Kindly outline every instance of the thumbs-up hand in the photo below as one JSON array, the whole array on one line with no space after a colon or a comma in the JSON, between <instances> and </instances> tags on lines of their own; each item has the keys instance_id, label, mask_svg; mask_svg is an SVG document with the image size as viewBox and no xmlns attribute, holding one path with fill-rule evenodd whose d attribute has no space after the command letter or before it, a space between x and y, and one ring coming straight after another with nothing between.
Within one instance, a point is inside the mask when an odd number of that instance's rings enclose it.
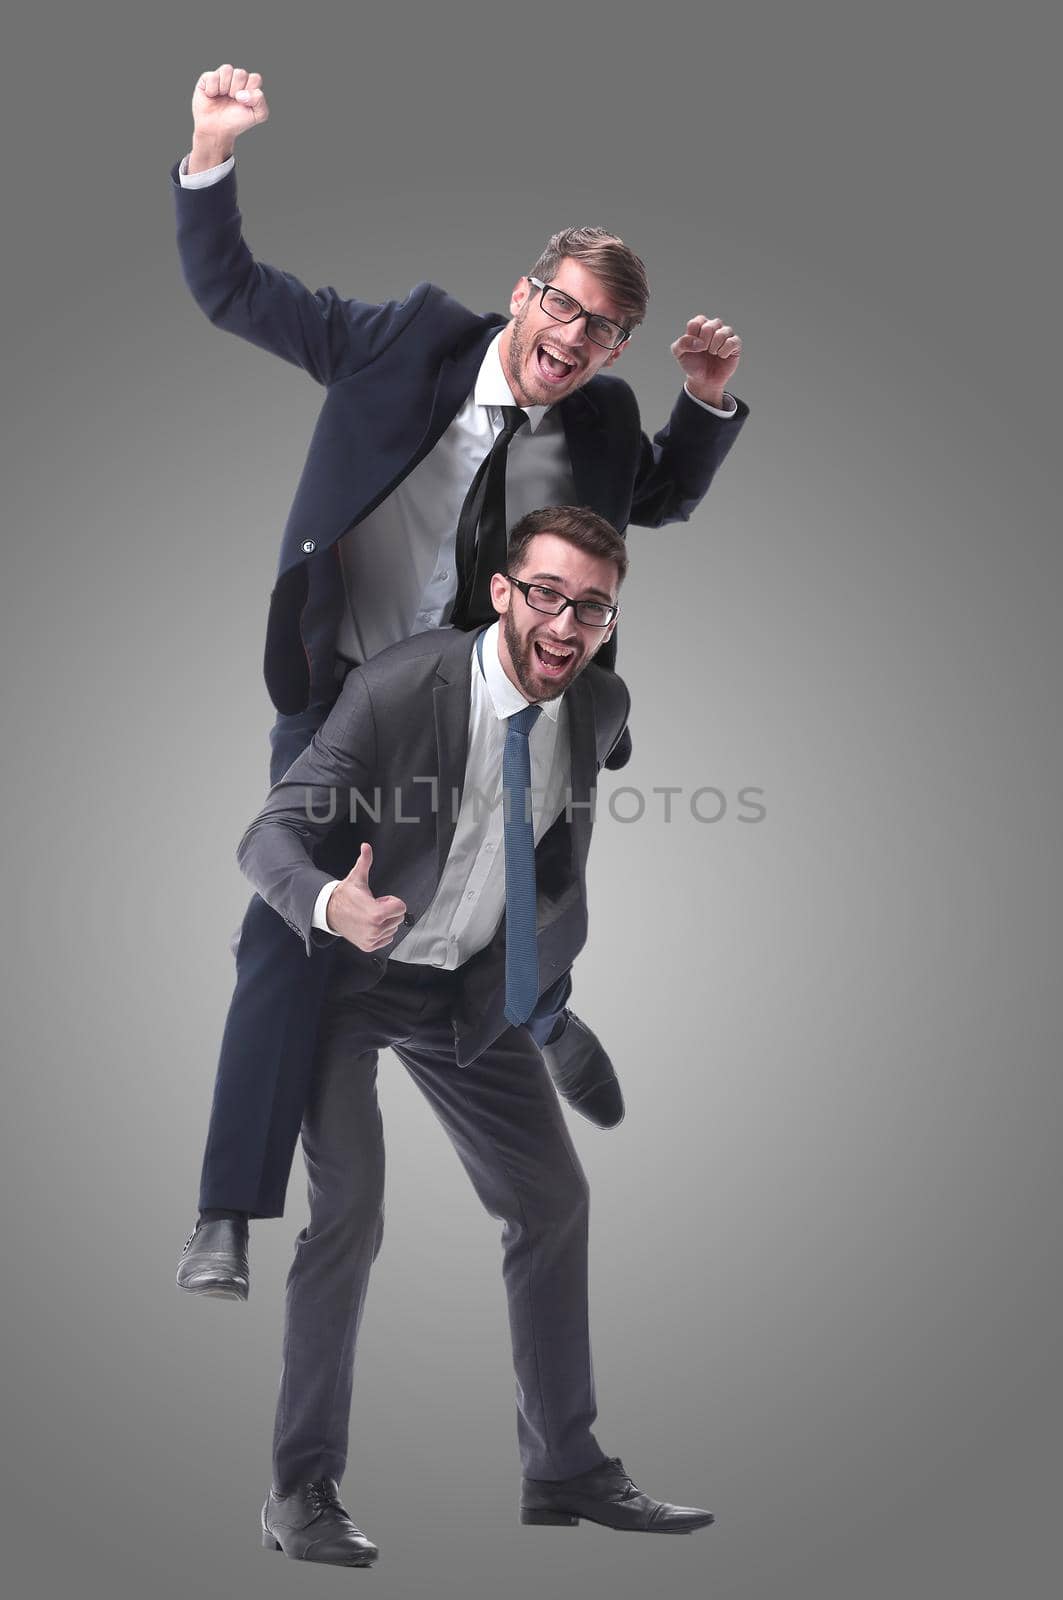
<instances>
[{"instance_id":1,"label":"thumbs-up hand","mask_svg":"<svg viewBox=\"0 0 1063 1600\"><path fill-rule=\"evenodd\" d=\"M373 859L372 847L367 843L362 843L357 862L345 879L338 883L328 900L325 915L330 929L365 952L372 952L390 943L403 920L406 910L405 902L394 896L375 897L369 886L369 875Z\"/></svg>"}]
</instances>

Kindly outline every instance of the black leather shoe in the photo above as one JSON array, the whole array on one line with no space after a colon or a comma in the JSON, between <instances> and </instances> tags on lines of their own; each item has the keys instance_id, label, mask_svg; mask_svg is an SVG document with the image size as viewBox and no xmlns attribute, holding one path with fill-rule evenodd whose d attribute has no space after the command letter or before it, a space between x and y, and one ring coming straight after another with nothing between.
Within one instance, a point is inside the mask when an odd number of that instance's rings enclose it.
<instances>
[{"instance_id":1,"label":"black leather shoe","mask_svg":"<svg viewBox=\"0 0 1063 1600\"><path fill-rule=\"evenodd\" d=\"M621 1090L609 1057L593 1032L572 1011L566 1011L566 1025L557 1039L540 1047L552 1079L560 1095L576 1110L600 1127L614 1127L623 1119L625 1109Z\"/></svg>"},{"instance_id":2,"label":"black leather shoe","mask_svg":"<svg viewBox=\"0 0 1063 1600\"><path fill-rule=\"evenodd\" d=\"M176 1280L179 1287L194 1293L225 1299L246 1301L249 1293L248 1226L246 1221L223 1219L197 1223L195 1231L186 1243L181 1256Z\"/></svg>"},{"instance_id":3,"label":"black leather shoe","mask_svg":"<svg viewBox=\"0 0 1063 1600\"><path fill-rule=\"evenodd\" d=\"M678 1506L655 1500L639 1491L627 1474L619 1458L611 1458L600 1466L576 1477L561 1481L523 1479L519 1520L525 1524L564 1526L576 1525L583 1518L612 1528L663 1533L688 1533L714 1523L714 1514L698 1508Z\"/></svg>"},{"instance_id":4,"label":"black leather shoe","mask_svg":"<svg viewBox=\"0 0 1063 1600\"><path fill-rule=\"evenodd\" d=\"M334 1480L321 1478L283 1497L272 1489L262 1510L262 1542L265 1549L284 1552L291 1559L346 1566L369 1566L378 1558L379 1550L354 1523L339 1500L338 1487Z\"/></svg>"}]
</instances>

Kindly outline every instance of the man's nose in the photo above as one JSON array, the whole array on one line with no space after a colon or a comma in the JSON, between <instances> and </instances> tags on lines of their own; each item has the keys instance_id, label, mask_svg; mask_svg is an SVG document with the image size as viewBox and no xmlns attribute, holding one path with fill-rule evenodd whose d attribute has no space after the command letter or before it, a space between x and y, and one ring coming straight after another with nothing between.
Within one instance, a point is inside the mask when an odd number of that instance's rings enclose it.
<instances>
[{"instance_id":1,"label":"man's nose","mask_svg":"<svg viewBox=\"0 0 1063 1600\"><path fill-rule=\"evenodd\" d=\"M569 641L579 636L579 627L572 606L568 606L552 619L551 630L559 641Z\"/></svg>"},{"instance_id":2,"label":"man's nose","mask_svg":"<svg viewBox=\"0 0 1063 1600\"><path fill-rule=\"evenodd\" d=\"M581 314L573 322L559 324L560 331L565 337L565 343L573 347L581 346L586 341L586 317Z\"/></svg>"}]
</instances>

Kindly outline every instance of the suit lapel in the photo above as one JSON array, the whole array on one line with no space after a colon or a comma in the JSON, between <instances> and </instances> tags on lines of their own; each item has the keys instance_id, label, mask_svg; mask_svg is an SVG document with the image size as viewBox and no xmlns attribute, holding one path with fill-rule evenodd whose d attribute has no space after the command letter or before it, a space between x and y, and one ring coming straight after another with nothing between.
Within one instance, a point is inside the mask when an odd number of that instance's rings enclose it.
<instances>
[{"instance_id":1,"label":"suit lapel","mask_svg":"<svg viewBox=\"0 0 1063 1600\"><path fill-rule=\"evenodd\" d=\"M585 678L580 676L568 692L571 771L570 775L575 875L582 885L591 835L591 816L589 805L597 771L596 723L592 692Z\"/></svg>"},{"instance_id":2,"label":"suit lapel","mask_svg":"<svg viewBox=\"0 0 1063 1600\"><path fill-rule=\"evenodd\" d=\"M458 635L469 648L449 652L438 668L433 698L439 781L438 804L436 814L438 876L442 876L454 834L464 783L467 759L472 656L475 646L475 633Z\"/></svg>"},{"instance_id":3,"label":"suit lapel","mask_svg":"<svg viewBox=\"0 0 1063 1600\"><path fill-rule=\"evenodd\" d=\"M548 855L538 859L539 907L538 930L541 935L576 903L585 899L585 872L592 827L591 803L597 767L596 726L593 696L585 680L579 677L565 695L568 712L569 776L565 798L566 806L539 845ZM553 880L559 848L562 852L566 882L559 892Z\"/></svg>"},{"instance_id":4,"label":"suit lapel","mask_svg":"<svg viewBox=\"0 0 1063 1600\"><path fill-rule=\"evenodd\" d=\"M412 470L435 446L472 390L486 351L504 323L501 319L487 329L478 333L475 339L463 349L445 359L440 366L428 420L424 433L407 470Z\"/></svg>"}]
</instances>

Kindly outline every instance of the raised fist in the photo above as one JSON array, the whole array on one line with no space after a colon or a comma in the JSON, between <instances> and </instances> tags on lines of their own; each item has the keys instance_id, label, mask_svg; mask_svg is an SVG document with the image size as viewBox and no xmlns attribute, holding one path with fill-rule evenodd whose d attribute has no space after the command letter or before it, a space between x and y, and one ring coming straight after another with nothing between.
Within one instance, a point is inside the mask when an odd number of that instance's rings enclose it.
<instances>
[{"instance_id":1,"label":"raised fist","mask_svg":"<svg viewBox=\"0 0 1063 1600\"><path fill-rule=\"evenodd\" d=\"M723 323L721 319L699 315L688 320L685 331L671 346L673 354L685 372L688 386L693 394L713 406L722 407L725 387L738 366L742 350L742 341L731 326Z\"/></svg>"},{"instance_id":2,"label":"raised fist","mask_svg":"<svg viewBox=\"0 0 1063 1600\"><path fill-rule=\"evenodd\" d=\"M269 110L262 88L262 75L224 63L217 69L202 74L195 87L192 104L195 141L219 154L224 150L231 154L233 142L244 131L268 119Z\"/></svg>"}]
</instances>

